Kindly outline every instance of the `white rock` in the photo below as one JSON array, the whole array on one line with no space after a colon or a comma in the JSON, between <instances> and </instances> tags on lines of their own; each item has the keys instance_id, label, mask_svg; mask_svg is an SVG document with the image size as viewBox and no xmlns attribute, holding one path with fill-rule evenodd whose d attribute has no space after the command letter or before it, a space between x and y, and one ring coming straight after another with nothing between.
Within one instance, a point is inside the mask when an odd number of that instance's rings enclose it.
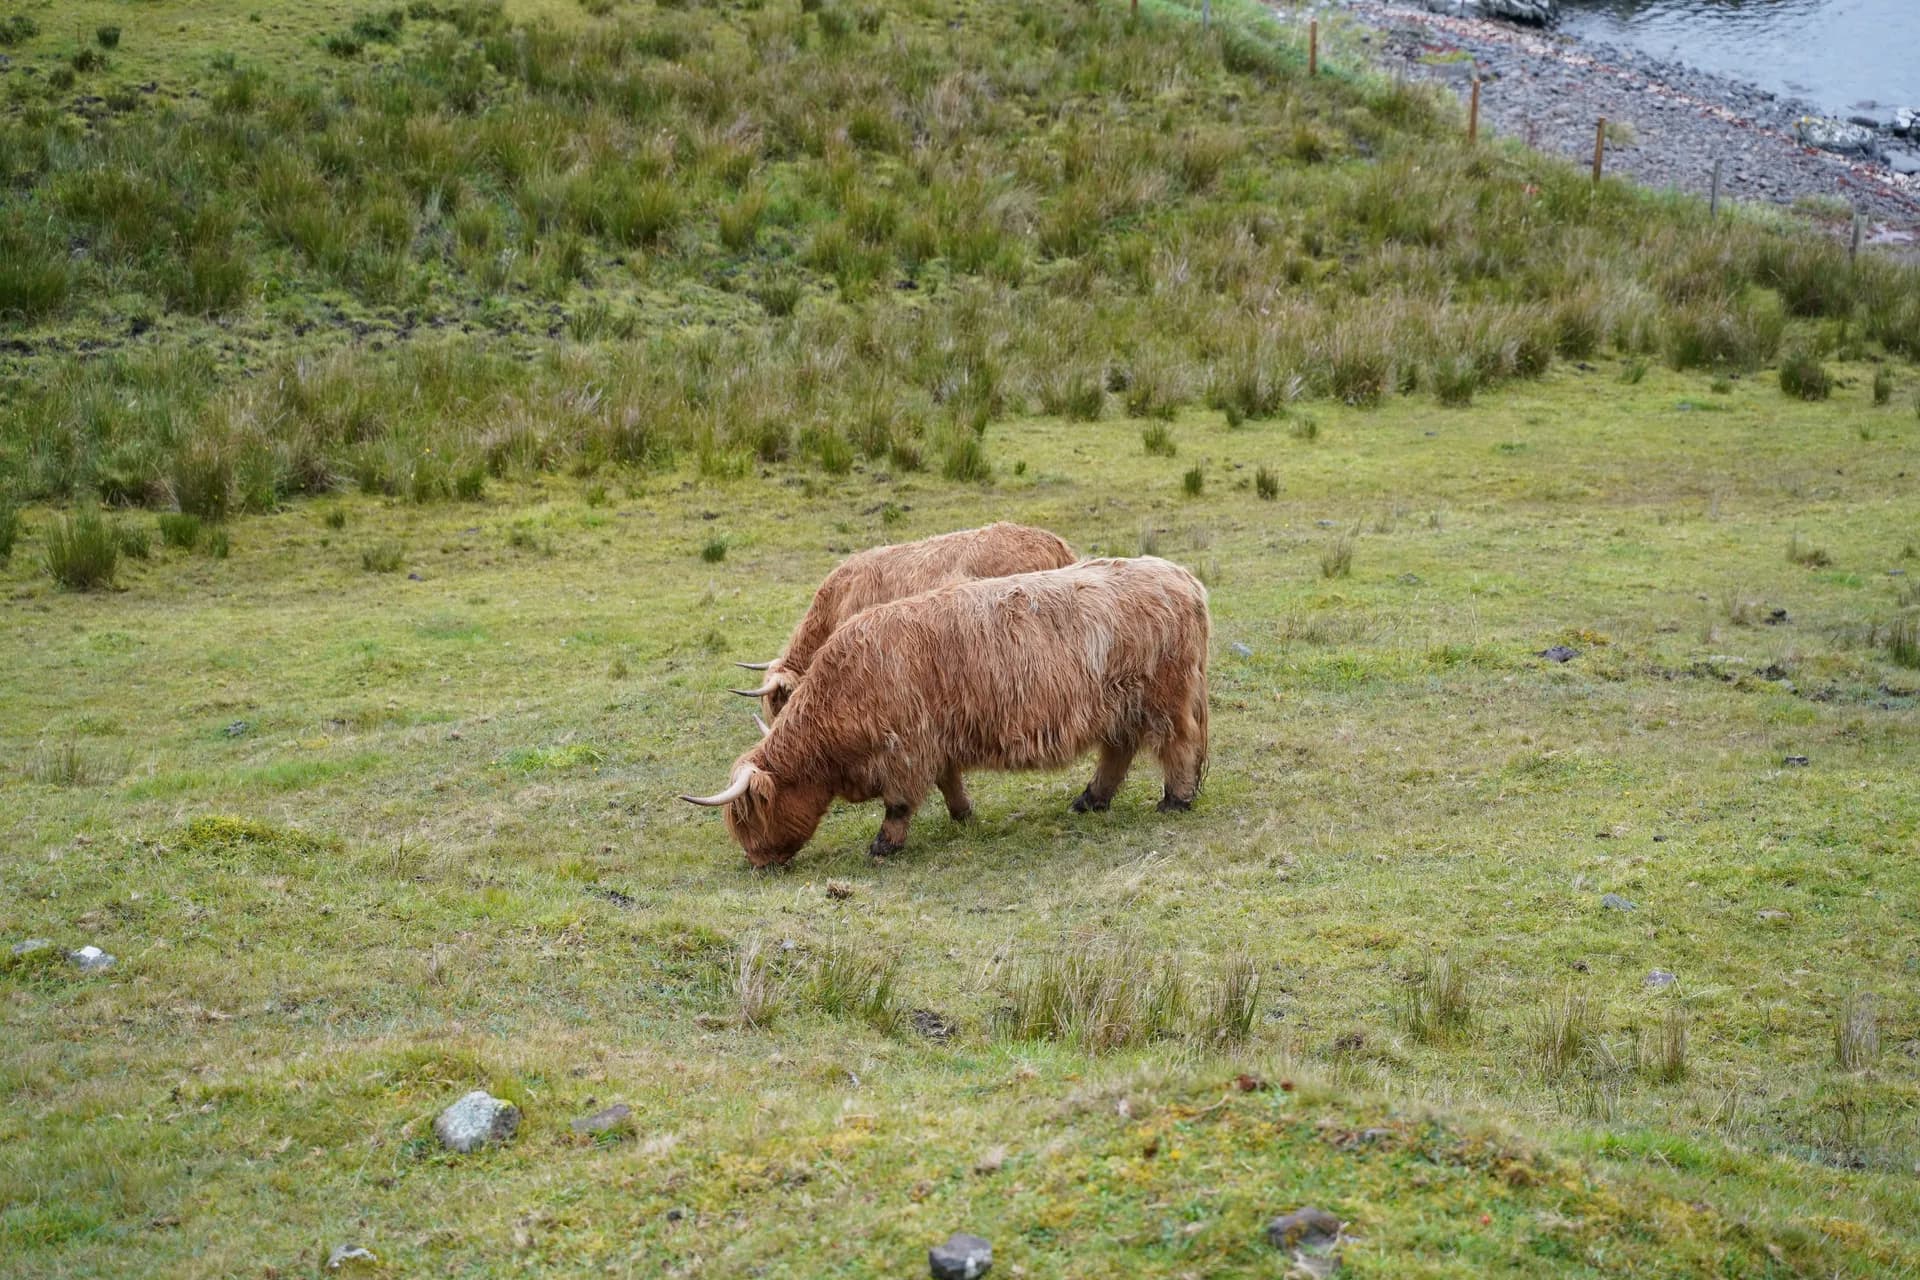
<instances>
[{"instance_id":1,"label":"white rock","mask_svg":"<svg viewBox=\"0 0 1920 1280\"><path fill-rule=\"evenodd\" d=\"M115 964L117 958L94 945L87 945L69 954L69 959L83 971L97 971L106 969Z\"/></svg>"},{"instance_id":2,"label":"white rock","mask_svg":"<svg viewBox=\"0 0 1920 1280\"><path fill-rule=\"evenodd\" d=\"M520 1113L517 1107L482 1090L474 1090L447 1108L436 1120L434 1128L436 1136L446 1148L468 1154L489 1145L503 1144L513 1137L518 1128Z\"/></svg>"},{"instance_id":3,"label":"white rock","mask_svg":"<svg viewBox=\"0 0 1920 1280\"><path fill-rule=\"evenodd\" d=\"M362 1266L378 1266L378 1257L370 1250L361 1246L344 1244L334 1248L328 1258L327 1267L328 1271L338 1271L349 1267Z\"/></svg>"},{"instance_id":4,"label":"white rock","mask_svg":"<svg viewBox=\"0 0 1920 1280\"><path fill-rule=\"evenodd\" d=\"M51 949L54 945L51 940L43 938L31 938L11 945L11 955L18 957L37 953Z\"/></svg>"}]
</instances>

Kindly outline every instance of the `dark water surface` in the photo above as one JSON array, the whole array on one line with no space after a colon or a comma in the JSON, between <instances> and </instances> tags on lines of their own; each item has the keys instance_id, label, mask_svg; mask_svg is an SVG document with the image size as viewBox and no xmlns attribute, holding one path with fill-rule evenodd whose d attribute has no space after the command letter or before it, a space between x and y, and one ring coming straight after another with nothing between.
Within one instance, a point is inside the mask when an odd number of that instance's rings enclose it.
<instances>
[{"instance_id":1,"label":"dark water surface","mask_svg":"<svg viewBox=\"0 0 1920 1280\"><path fill-rule=\"evenodd\" d=\"M1802 98L1831 113L1846 115L1862 101L1920 109L1920 0L1564 0L1560 30L1745 80L1780 94Z\"/></svg>"}]
</instances>

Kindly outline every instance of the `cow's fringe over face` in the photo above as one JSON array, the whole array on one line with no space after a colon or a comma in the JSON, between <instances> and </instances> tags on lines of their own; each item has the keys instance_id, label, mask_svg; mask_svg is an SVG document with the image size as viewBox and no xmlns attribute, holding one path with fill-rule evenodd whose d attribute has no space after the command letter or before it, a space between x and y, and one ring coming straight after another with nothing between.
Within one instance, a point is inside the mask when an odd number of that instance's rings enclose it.
<instances>
[{"instance_id":1,"label":"cow's fringe over face","mask_svg":"<svg viewBox=\"0 0 1920 1280\"><path fill-rule=\"evenodd\" d=\"M832 797L828 788L786 782L759 766L757 750L748 752L736 762L734 776L743 768L751 769L745 790L723 808L723 819L728 832L742 848L752 866L786 865L809 840L830 806Z\"/></svg>"}]
</instances>

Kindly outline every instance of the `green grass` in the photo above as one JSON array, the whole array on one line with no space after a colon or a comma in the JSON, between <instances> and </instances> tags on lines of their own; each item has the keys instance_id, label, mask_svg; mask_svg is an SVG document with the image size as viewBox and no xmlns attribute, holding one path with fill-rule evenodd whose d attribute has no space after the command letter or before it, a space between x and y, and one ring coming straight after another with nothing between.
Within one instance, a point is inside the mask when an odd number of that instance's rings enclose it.
<instances>
[{"instance_id":1,"label":"green grass","mask_svg":"<svg viewBox=\"0 0 1920 1280\"><path fill-rule=\"evenodd\" d=\"M0 467L0 596L0 942L55 938L51 957L0 960L9 1033L0 1061L0 1241L20 1275L313 1273L336 1243L364 1243L392 1274L907 1275L955 1228L993 1238L999 1275L1275 1275L1263 1222L1310 1199L1355 1225L1343 1275L1878 1275L1920 1272L1911 935L1919 651L1912 591L1920 422L1863 408L1920 355L1920 289L1904 270L1748 212L1726 219L1501 145L1466 151L1443 100L1357 72L1355 32L1323 14L1324 75L1308 82L1296 28L1226 2L1205 34L1185 6L807 5L79 1L1 14L0 166L16 218L0 219ZM787 872L751 873L712 816L673 798L714 788L755 733L727 673L778 649L820 578L848 551L1006 517L1048 525L1089 554L1161 553L1203 573L1213 603L1212 769L1193 813L1160 816L1149 764L1102 816L1068 816L1082 773L973 777L974 820L923 813L905 855L866 859L878 806L841 806ZM436 1111L476 1086L517 1102L526 1120L506 1149L455 1159L430 1138ZM1832 400L1776 390L1782 351L1819 369ZM631 1131L588 1141L569 1122L619 1100ZM90 941L121 958L95 975L63 959ZM136 555L146 531L204 554Z\"/></svg>"},{"instance_id":2,"label":"green grass","mask_svg":"<svg viewBox=\"0 0 1920 1280\"><path fill-rule=\"evenodd\" d=\"M312 1269L319 1245L361 1241L401 1271L548 1272L661 1265L797 1276L908 1272L951 1229L979 1229L1026 1274L1271 1275L1261 1224L1307 1198L1356 1223L1355 1274L1888 1274L1917 1262L1908 961L1917 694L1874 626L1906 609L1899 596L1920 436L1897 424L1862 442L1845 405L1787 400L1767 380L1740 379L1709 418L1689 410L1708 377L1655 368L1630 388L1607 363L1481 394L1438 433L1424 401L1318 407L1315 443L1190 407L1174 428L1218 481L1193 498L1128 420L1020 419L993 482L787 469L794 485L677 469L503 482L478 506L345 493L310 515L234 516L232 554L125 561L111 598L62 592L38 567L51 516L36 506L0 583L0 819L7 883L0 939L100 945L122 959L110 972L10 966L0 1197L16 1270L83 1275ZM1081 773L976 777L970 825L923 813L908 853L876 865L864 856L878 807L841 807L787 873L751 873L712 817L672 798L714 785L755 730L724 692L732 659L770 653L843 551L978 522L991 513L1052 526L1085 551L1149 526L1173 559L1214 562L1213 769L1191 815L1159 816L1150 765L1100 818L1067 816ZM436 1110L475 1086L516 1099L527 1117L512 1146L473 1160L439 1154L427 1132ZM361 571L357 547L392 542L432 569L421 584ZM631 1140L583 1142L568 1122L617 1100L635 1108ZM1718 605L1732 582L1789 621L1734 628ZM1815 530L1833 565L1810 571L1781 555L1781 528ZM1550 1060L1538 1024L1571 997L1585 1013ZM1346 578L1320 576L1328 538L1365 526ZM1048 959L1072 954L1099 978L1033 988ZM1284 455L1287 490L1255 505L1252 476ZM724 510L733 551L686 573ZM1582 653L1562 666L1532 656L1562 642ZM1642 981L1657 966L1682 984L1654 995Z\"/></svg>"}]
</instances>

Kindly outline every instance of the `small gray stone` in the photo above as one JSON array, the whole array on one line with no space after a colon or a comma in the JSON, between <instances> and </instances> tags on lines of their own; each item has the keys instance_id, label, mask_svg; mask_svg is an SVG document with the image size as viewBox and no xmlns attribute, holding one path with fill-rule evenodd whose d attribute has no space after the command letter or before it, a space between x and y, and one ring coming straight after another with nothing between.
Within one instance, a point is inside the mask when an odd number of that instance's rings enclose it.
<instances>
[{"instance_id":1,"label":"small gray stone","mask_svg":"<svg viewBox=\"0 0 1920 1280\"><path fill-rule=\"evenodd\" d=\"M1644 980L1644 985L1651 989L1658 990L1664 990L1676 984L1678 980L1676 975L1668 971L1653 969Z\"/></svg>"},{"instance_id":2,"label":"small gray stone","mask_svg":"<svg viewBox=\"0 0 1920 1280\"><path fill-rule=\"evenodd\" d=\"M116 957L91 944L69 953L69 959L83 971L99 971L112 967L116 961Z\"/></svg>"},{"instance_id":3,"label":"small gray stone","mask_svg":"<svg viewBox=\"0 0 1920 1280\"><path fill-rule=\"evenodd\" d=\"M1890 128L1895 134L1903 136L1912 136L1920 132L1920 112L1910 108L1900 108L1893 112Z\"/></svg>"},{"instance_id":4,"label":"small gray stone","mask_svg":"<svg viewBox=\"0 0 1920 1280\"><path fill-rule=\"evenodd\" d=\"M1803 755L1790 755L1783 758L1783 767L1809 767L1811 758Z\"/></svg>"},{"instance_id":5,"label":"small gray stone","mask_svg":"<svg viewBox=\"0 0 1920 1280\"><path fill-rule=\"evenodd\" d=\"M1603 896L1601 905L1606 909L1625 912L1633 911L1637 909L1636 903L1616 893L1608 893Z\"/></svg>"},{"instance_id":6,"label":"small gray stone","mask_svg":"<svg viewBox=\"0 0 1920 1280\"><path fill-rule=\"evenodd\" d=\"M249 732L251 727L249 723L243 720L237 720L225 726L224 735L230 738L238 738Z\"/></svg>"},{"instance_id":7,"label":"small gray stone","mask_svg":"<svg viewBox=\"0 0 1920 1280\"><path fill-rule=\"evenodd\" d=\"M364 1266L370 1267L378 1265L378 1258L372 1251L362 1246L343 1244L334 1248L328 1258L327 1267L328 1271L337 1271Z\"/></svg>"},{"instance_id":8,"label":"small gray stone","mask_svg":"<svg viewBox=\"0 0 1920 1280\"><path fill-rule=\"evenodd\" d=\"M991 1245L986 1239L967 1233L954 1233L944 1242L929 1250L930 1273L934 1280L973 1280L984 1275L991 1269L993 1258Z\"/></svg>"},{"instance_id":9,"label":"small gray stone","mask_svg":"<svg viewBox=\"0 0 1920 1280\"><path fill-rule=\"evenodd\" d=\"M482 1090L474 1090L441 1112L434 1125L435 1135L447 1149L462 1153L470 1153L489 1145L505 1143L515 1135L521 1115L517 1107Z\"/></svg>"},{"instance_id":10,"label":"small gray stone","mask_svg":"<svg viewBox=\"0 0 1920 1280\"><path fill-rule=\"evenodd\" d=\"M1277 1248L1323 1253L1337 1245L1342 1224L1336 1216L1316 1207L1307 1206L1271 1220L1266 1229L1266 1236L1270 1244Z\"/></svg>"},{"instance_id":11,"label":"small gray stone","mask_svg":"<svg viewBox=\"0 0 1920 1280\"><path fill-rule=\"evenodd\" d=\"M54 945L51 940L42 938L30 938L14 944L11 948L11 955L16 957L27 956L52 949Z\"/></svg>"},{"instance_id":12,"label":"small gray stone","mask_svg":"<svg viewBox=\"0 0 1920 1280\"><path fill-rule=\"evenodd\" d=\"M1566 663L1579 656L1579 651L1565 645L1555 645L1537 653L1539 657L1555 663Z\"/></svg>"},{"instance_id":13,"label":"small gray stone","mask_svg":"<svg viewBox=\"0 0 1920 1280\"><path fill-rule=\"evenodd\" d=\"M616 1130L624 1126L631 1115L631 1108L625 1103L616 1103L595 1113L572 1121L571 1127L575 1133L592 1136Z\"/></svg>"},{"instance_id":14,"label":"small gray stone","mask_svg":"<svg viewBox=\"0 0 1920 1280\"><path fill-rule=\"evenodd\" d=\"M1252 656L1253 651L1251 647L1241 642L1235 641L1231 646L1232 651L1237 655L1241 657L1248 657Z\"/></svg>"}]
</instances>

